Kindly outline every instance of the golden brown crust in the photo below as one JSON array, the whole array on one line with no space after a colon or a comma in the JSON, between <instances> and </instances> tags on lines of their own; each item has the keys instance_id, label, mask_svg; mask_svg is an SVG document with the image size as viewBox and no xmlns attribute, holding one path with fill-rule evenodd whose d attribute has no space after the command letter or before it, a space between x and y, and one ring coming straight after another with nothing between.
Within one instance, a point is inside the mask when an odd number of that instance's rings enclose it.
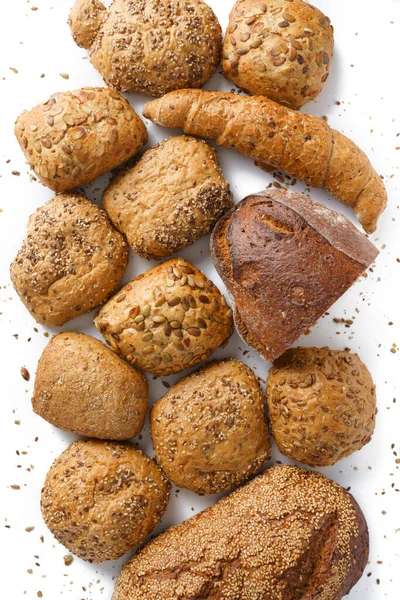
<instances>
[{"instance_id":1,"label":"golden brown crust","mask_svg":"<svg viewBox=\"0 0 400 600\"><path fill-rule=\"evenodd\" d=\"M107 10L103 3L98 0L77 0L75 4L72 8L69 15L68 23L71 29L72 35L77 45L86 49L90 48L98 34L108 15Z\"/></svg>"},{"instance_id":2,"label":"golden brown crust","mask_svg":"<svg viewBox=\"0 0 400 600\"><path fill-rule=\"evenodd\" d=\"M156 463L131 444L114 443L95 440L79 440L72 443L55 461L47 474L41 496L41 508L44 521L57 540L79 557L92 562L100 562L117 559L143 541L150 532L159 522L167 507L169 496L169 485Z\"/></svg>"},{"instance_id":3,"label":"golden brown crust","mask_svg":"<svg viewBox=\"0 0 400 600\"><path fill-rule=\"evenodd\" d=\"M311 465L320 466L329 466L360 449L370 441L375 427L376 402L375 387L368 369L357 356L344 351L332 350L328 348L305 348L298 347L288 351L274 363L274 367L269 372L267 382L267 398L269 419L276 442L280 451L291 459Z\"/></svg>"},{"instance_id":4,"label":"golden brown crust","mask_svg":"<svg viewBox=\"0 0 400 600\"><path fill-rule=\"evenodd\" d=\"M166 257L193 243L210 231L220 217L233 206L233 199L228 182L224 179L215 150L204 141L188 136L177 136L165 140L156 146L147 150L134 166L117 175L103 194L103 205L115 227L127 236L128 242L134 251L144 258L151 259Z\"/></svg>"},{"instance_id":5,"label":"golden brown crust","mask_svg":"<svg viewBox=\"0 0 400 600\"><path fill-rule=\"evenodd\" d=\"M360 577L367 563L369 547L368 531L364 516L354 499L342 488L321 474L289 466L278 466L269 470L202 513L160 535L124 566L116 585L113 600L184 600L191 598L201 600L292 600L296 599L339 600L350 591Z\"/></svg>"},{"instance_id":6,"label":"golden brown crust","mask_svg":"<svg viewBox=\"0 0 400 600\"><path fill-rule=\"evenodd\" d=\"M54 94L49 100L20 115L16 121L15 134L28 162L41 182L55 192L63 192L90 182L107 171L118 166L137 153L147 140L147 131L145 126L128 102L116 91L105 88L88 88Z\"/></svg>"},{"instance_id":7,"label":"golden brown crust","mask_svg":"<svg viewBox=\"0 0 400 600\"><path fill-rule=\"evenodd\" d=\"M315 7L301 0L276 0L273 4L258 0L238 0L231 11L229 24L223 47L223 58L222 63L224 74L237 85L252 94L266 96L275 101L297 110L319 94L329 74L329 68L334 48L333 30L328 17Z\"/></svg>"},{"instance_id":8,"label":"golden brown crust","mask_svg":"<svg viewBox=\"0 0 400 600\"><path fill-rule=\"evenodd\" d=\"M264 404L258 381L251 369L237 360L228 359L210 363L177 383L155 404L151 413L150 425L156 459L166 475L177 487L183 487L200 494L211 494L225 491L244 481L259 470L269 457L271 448L264 416Z\"/></svg>"},{"instance_id":9,"label":"golden brown crust","mask_svg":"<svg viewBox=\"0 0 400 600\"><path fill-rule=\"evenodd\" d=\"M42 354L37 367L32 405L34 412L52 424L66 431L85 436L110 440L126 440L139 434L144 424L148 403L148 384L143 374L132 368L98 340L82 333L66 332L53 337Z\"/></svg>"},{"instance_id":10,"label":"golden brown crust","mask_svg":"<svg viewBox=\"0 0 400 600\"><path fill-rule=\"evenodd\" d=\"M283 170L313 186L324 187L346 205L352 206L366 232L371 233L376 229L378 218L386 207L387 195L383 182L372 166L366 155L349 139L330 128L324 120L289 109L261 96L246 97L235 94L194 90L180 90L146 104L142 113L156 124L171 127L181 127L188 134L214 138L219 145L235 149L245 155L253 157L260 166L267 165Z\"/></svg>"},{"instance_id":11,"label":"golden brown crust","mask_svg":"<svg viewBox=\"0 0 400 600\"><path fill-rule=\"evenodd\" d=\"M118 292L100 311L95 320L95 325L113 350L122 355L128 362L156 375L167 375L179 372L209 358L211 354L227 341L233 332L232 312L217 288L202 272L186 260L180 258L168 261L146 272L133 280Z\"/></svg>"},{"instance_id":12,"label":"golden brown crust","mask_svg":"<svg viewBox=\"0 0 400 600\"><path fill-rule=\"evenodd\" d=\"M58 194L40 208L29 218L26 237L10 269L12 282L23 303L37 322L50 326L58 326L73 318L89 312L107 300L120 283L128 263L128 247L122 235L113 228L106 215L96 204L85 198L76 194Z\"/></svg>"},{"instance_id":13,"label":"golden brown crust","mask_svg":"<svg viewBox=\"0 0 400 600\"><path fill-rule=\"evenodd\" d=\"M220 59L222 44L222 31L214 11L202 0L114 0L105 17L98 18L98 12L93 12L92 23L88 22L92 14L76 9L79 18L71 20L72 33L77 43L86 47L91 46L90 53L91 62L100 73L108 85L121 91L139 92L157 97L169 91L187 87L200 87L209 79L216 69ZM82 18L92 33L87 36L82 36ZM89 44L93 33L94 42ZM87 6L88 0L83 3Z\"/></svg>"}]
</instances>

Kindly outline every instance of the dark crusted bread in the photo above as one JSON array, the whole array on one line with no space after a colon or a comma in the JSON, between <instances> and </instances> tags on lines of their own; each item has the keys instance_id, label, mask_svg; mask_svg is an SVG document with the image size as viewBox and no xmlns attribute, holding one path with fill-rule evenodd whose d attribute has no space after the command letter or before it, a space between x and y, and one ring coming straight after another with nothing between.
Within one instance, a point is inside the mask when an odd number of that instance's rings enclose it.
<instances>
[{"instance_id":1,"label":"dark crusted bread","mask_svg":"<svg viewBox=\"0 0 400 600\"><path fill-rule=\"evenodd\" d=\"M234 310L235 324L244 341L254 348L267 360L271 361L278 357L318 320L331 305L350 287L378 255L378 250L342 215L312 200L306 195L282 189L262 192L247 197L217 223L212 235L211 249L214 265L226 285Z\"/></svg>"},{"instance_id":2,"label":"dark crusted bread","mask_svg":"<svg viewBox=\"0 0 400 600\"><path fill-rule=\"evenodd\" d=\"M369 546L368 531L364 516L353 497L342 488L321 474L289 466L276 466L200 514L160 535L123 567L112 600L339 600L350 591L360 577L367 563Z\"/></svg>"}]
</instances>

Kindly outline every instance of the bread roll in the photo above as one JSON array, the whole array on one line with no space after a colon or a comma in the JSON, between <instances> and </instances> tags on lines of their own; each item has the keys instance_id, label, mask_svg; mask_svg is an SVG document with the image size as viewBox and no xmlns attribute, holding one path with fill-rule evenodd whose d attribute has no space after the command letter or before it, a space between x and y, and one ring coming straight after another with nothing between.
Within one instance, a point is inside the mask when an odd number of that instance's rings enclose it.
<instances>
[{"instance_id":1,"label":"bread roll","mask_svg":"<svg viewBox=\"0 0 400 600\"><path fill-rule=\"evenodd\" d=\"M34 411L50 423L66 431L90 437L112 440L124 440L137 436L143 427L146 415L148 402L148 384L143 374L132 368L98 340L82 333L66 332L53 337L42 354L37 367L32 405Z\"/></svg>"},{"instance_id":2,"label":"bread roll","mask_svg":"<svg viewBox=\"0 0 400 600\"><path fill-rule=\"evenodd\" d=\"M105 172L118 166L137 153L147 140L147 132L143 123L129 104L118 92L105 88L88 88L54 94L49 100L20 115L16 121L15 134L28 162L41 182L55 192L64 192L73 188L89 183Z\"/></svg>"},{"instance_id":3,"label":"bread roll","mask_svg":"<svg viewBox=\"0 0 400 600\"><path fill-rule=\"evenodd\" d=\"M59 326L73 318L89 312L107 300L119 285L126 269L129 256L128 247L122 235L113 228L106 215L96 204L80 195L71 193L57 195L40 208L29 218L26 237L16 257L11 265L10 273L13 284L23 303L37 322L49 326Z\"/></svg>"},{"instance_id":4,"label":"bread roll","mask_svg":"<svg viewBox=\"0 0 400 600\"><path fill-rule=\"evenodd\" d=\"M166 509L169 497L169 487L167 481L154 461L130 444L115 443L96 440L78 440L70 445L53 464L46 477L41 496L41 508L43 519L55 538L69 550L84 560L97 563L109 560L115 560L144 540L153 528L157 525Z\"/></svg>"},{"instance_id":5,"label":"bread roll","mask_svg":"<svg viewBox=\"0 0 400 600\"><path fill-rule=\"evenodd\" d=\"M248 197L238 204L235 209L219 221L212 234L211 250L214 265L226 285L233 307L236 327L242 338L268 361L276 359L317 321L330 307L358 278L375 259L378 251L345 217L312 200L308 196L282 189L262 192Z\"/></svg>"},{"instance_id":6,"label":"bread roll","mask_svg":"<svg viewBox=\"0 0 400 600\"><path fill-rule=\"evenodd\" d=\"M261 468L268 458L271 450L269 436L264 417L264 404L258 381L251 369L237 360L230 359L210 363L177 383L155 404L151 413L150 424L156 459L166 475L177 487L183 487L200 494L217 493L227 490L244 481Z\"/></svg>"},{"instance_id":7,"label":"bread roll","mask_svg":"<svg viewBox=\"0 0 400 600\"><path fill-rule=\"evenodd\" d=\"M233 199L228 182L224 179L215 150L204 141L188 136L177 136L164 141L146 151L134 166L117 175L103 194L103 205L111 220L118 230L125 234L132 249L141 256L148 259L155 259L168 256L195 242L210 231L220 217L233 206Z\"/></svg>"},{"instance_id":8,"label":"bread roll","mask_svg":"<svg viewBox=\"0 0 400 600\"><path fill-rule=\"evenodd\" d=\"M262 0L238 0L231 11L229 24L223 47L223 59L222 63L224 74L239 87L254 95L264 95L275 101L297 110L318 96L329 74L329 68L333 53L333 28L328 17L315 7L301 0L277 0L273 3L267 3Z\"/></svg>"},{"instance_id":9,"label":"bread roll","mask_svg":"<svg viewBox=\"0 0 400 600\"><path fill-rule=\"evenodd\" d=\"M128 362L156 375L167 375L179 372L209 358L214 351L227 342L233 331L232 311L217 288L201 271L184 259L173 259L153 268L133 280L118 292L100 311L95 320L95 325L113 350L122 355Z\"/></svg>"},{"instance_id":10,"label":"bread roll","mask_svg":"<svg viewBox=\"0 0 400 600\"><path fill-rule=\"evenodd\" d=\"M294 460L314 466L330 466L361 448L370 441L375 427L376 403L375 387L368 369L357 356L346 351L331 350L327 348L298 348L290 349L275 362L268 375L267 384L267 394L268 412L272 430L280 452Z\"/></svg>"},{"instance_id":11,"label":"bread roll","mask_svg":"<svg viewBox=\"0 0 400 600\"><path fill-rule=\"evenodd\" d=\"M368 531L364 516L354 498L338 485L321 474L289 466L276 466L200 514L158 536L124 566L116 585L113 600L174 600L178 599L227 600L304 600L341 600L358 581L367 563L369 548Z\"/></svg>"}]
</instances>

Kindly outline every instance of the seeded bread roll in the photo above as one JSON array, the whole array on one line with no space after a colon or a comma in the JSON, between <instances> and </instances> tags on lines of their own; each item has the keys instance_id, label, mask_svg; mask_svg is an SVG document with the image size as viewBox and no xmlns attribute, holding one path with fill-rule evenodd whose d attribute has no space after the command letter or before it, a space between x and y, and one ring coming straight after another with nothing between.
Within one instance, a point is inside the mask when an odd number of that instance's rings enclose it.
<instances>
[{"instance_id":1,"label":"seeded bread roll","mask_svg":"<svg viewBox=\"0 0 400 600\"><path fill-rule=\"evenodd\" d=\"M266 96L275 101L297 109L317 97L329 75L329 68L334 48L333 30L329 18L312 5L300 0L276 0L272 2L265 2L261 0L238 0L232 10L223 48L223 59L222 63L224 74L239 87L252 94Z\"/></svg>"},{"instance_id":2,"label":"seeded bread roll","mask_svg":"<svg viewBox=\"0 0 400 600\"><path fill-rule=\"evenodd\" d=\"M78 0L70 15L69 22L74 39L80 45L90 49L91 62L100 73L108 85L121 91L142 93L154 96L158 96L170 91L186 87L199 87L205 83L214 72L220 60L222 44L222 32L218 20L210 7L202 0L180 0L172 2L168 0L114 0L108 10L97 0ZM88 32L84 34L84 27L88 27Z\"/></svg>"},{"instance_id":3,"label":"seeded bread roll","mask_svg":"<svg viewBox=\"0 0 400 600\"><path fill-rule=\"evenodd\" d=\"M115 227L127 236L129 244L136 253L147 259L154 259L168 256L195 242L210 231L220 217L234 205L228 182L224 179L215 150L204 141L188 136L177 136L164 141L145 152L135 165L116 176L104 193L103 198L103 205Z\"/></svg>"},{"instance_id":4,"label":"seeded bread roll","mask_svg":"<svg viewBox=\"0 0 400 600\"><path fill-rule=\"evenodd\" d=\"M175 600L179 599L224 600L341 600L358 581L367 563L369 548L368 530L363 513L353 497L338 485L321 474L290 466L281 466L272 468L205 511L160 535L123 566L112 600Z\"/></svg>"},{"instance_id":5,"label":"seeded bread roll","mask_svg":"<svg viewBox=\"0 0 400 600\"><path fill-rule=\"evenodd\" d=\"M95 440L79 440L72 443L55 461L47 474L41 494L41 510L44 521L56 539L72 552L81 558L95 563L117 559L143 541L150 532L159 522L166 509L169 498L169 485L156 463L131 444L114 443Z\"/></svg>"},{"instance_id":6,"label":"seeded bread roll","mask_svg":"<svg viewBox=\"0 0 400 600\"><path fill-rule=\"evenodd\" d=\"M37 322L49 326L59 326L73 318L89 312L107 300L120 283L128 263L128 247L122 235L113 228L106 215L96 204L81 196L71 193L57 195L40 208L29 218L26 237L10 268L11 280L23 303Z\"/></svg>"},{"instance_id":7,"label":"seeded bread roll","mask_svg":"<svg viewBox=\"0 0 400 600\"><path fill-rule=\"evenodd\" d=\"M375 387L368 369L356 355L327 348L305 348L298 347L289 350L274 363L274 367L270 370L267 381L267 398L269 417L273 433L280 452L297 461L316 466L330 466L345 457L360 449L370 441L375 427L376 403Z\"/></svg>"},{"instance_id":8,"label":"seeded bread roll","mask_svg":"<svg viewBox=\"0 0 400 600\"><path fill-rule=\"evenodd\" d=\"M107 171L118 166L137 153L147 140L147 131L144 124L126 100L116 91L105 88L93 88L89 87L74 91L57 93L46 102L19 116L15 126L15 134L28 162L41 182L55 192L63 192L90 182Z\"/></svg>"},{"instance_id":9,"label":"seeded bread roll","mask_svg":"<svg viewBox=\"0 0 400 600\"><path fill-rule=\"evenodd\" d=\"M133 280L116 294L100 311L95 320L95 325L111 347L131 364L157 375L167 375L179 372L209 358L214 351L227 342L233 331L232 311L217 288L201 271L184 259L173 259L146 272Z\"/></svg>"},{"instance_id":10,"label":"seeded bread roll","mask_svg":"<svg viewBox=\"0 0 400 600\"><path fill-rule=\"evenodd\" d=\"M131 367L97 339L81 333L65 332L53 337L42 354L37 367L32 405L34 411L50 423L64 430L80 435L102 439L121 440L132 438L139 434L144 424L148 402L148 386L144 375Z\"/></svg>"},{"instance_id":11,"label":"seeded bread roll","mask_svg":"<svg viewBox=\"0 0 400 600\"><path fill-rule=\"evenodd\" d=\"M151 413L151 431L156 459L166 475L177 486L201 494L211 494L225 491L244 481L260 469L269 457L271 448L264 416L264 404L258 381L251 369L237 360L230 359L211 363L178 382L155 404Z\"/></svg>"}]
</instances>

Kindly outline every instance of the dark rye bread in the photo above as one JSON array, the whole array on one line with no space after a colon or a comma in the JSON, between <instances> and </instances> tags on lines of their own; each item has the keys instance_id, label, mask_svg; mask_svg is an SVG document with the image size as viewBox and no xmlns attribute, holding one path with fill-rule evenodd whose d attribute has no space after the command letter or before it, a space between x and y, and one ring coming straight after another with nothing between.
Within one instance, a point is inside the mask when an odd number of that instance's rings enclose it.
<instances>
[{"instance_id":1,"label":"dark rye bread","mask_svg":"<svg viewBox=\"0 0 400 600\"><path fill-rule=\"evenodd\" d=\"M113 600L334 600L340 600L358 581L367 563L369 548L368 530L364 516L354 498L338 485L321 474L290 466L282 466L272 468L205 511L160 535L124 566L116 585Z\"/></svg>"},{"instance_id":2,"label":"dark rye bread","mask_svg":"<svg viewBox=\"0 0 400 600\"><path fill-rule=\"evenodd\" d=\"M314 202L306 195L282 189L262 192L247 197L217 223L211 238L211 250L214 266L225 283L233 307L236 327L243 340L255 349L268 361L276 359L318 320L329 308L358 278L375 259L379 251L344 216L319 203Z\"/></svg>"}]
</instances>

